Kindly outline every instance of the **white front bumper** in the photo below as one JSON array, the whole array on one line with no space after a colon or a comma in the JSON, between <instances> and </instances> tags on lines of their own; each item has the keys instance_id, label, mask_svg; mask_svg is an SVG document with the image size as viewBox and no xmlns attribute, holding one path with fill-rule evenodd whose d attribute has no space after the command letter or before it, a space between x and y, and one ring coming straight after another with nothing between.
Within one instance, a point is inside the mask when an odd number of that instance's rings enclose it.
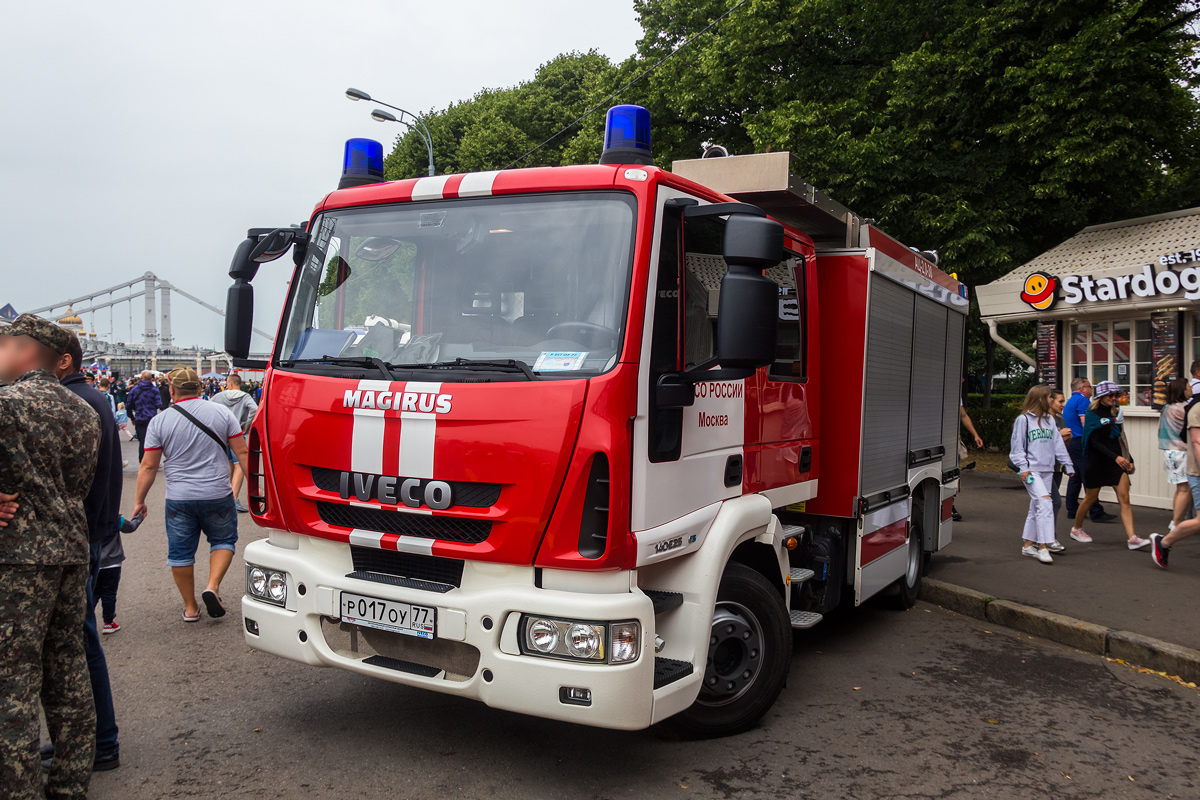
<instances>
[{"instance_id":1,"label":"white front bumper","mask_svg":"<svg viewBox=\"0 0 1200 800\"><path fill-rule=\"evenodd\" d=\"M247 623L246 642L255 649L316 666L333 666L408 685L480 700L491 707L594 726L638 730L652 724L655 620L651 600L634 586L633 573L626 573L623 592L621 577L608 573L602 581L590 581L590 575L579 575L580 589L591 584L593 591L548 590L534 586L535 568L466 561L461 587L440 593L345 577L353 570L349 546L310 537L282 535L279 541L297 546L292 550L261 539L246 546L245 562L288 573L286 609L244 595L242 610ZM324 632L338 616L339 594L343 591L437 608L437 639L442 642L459 642L478 651L478 665L472 674L428 677L364 663L362 657L331 647ZM580 663L521 655L516 644L516 631L521 613L597 621L637 620L640 625L640 655L634 663L618 665ZM591 706L565 704L559 697L563 686L590 689ZM424 639L402 642L407 647L423 647ZM249 633L250 621L258 625L258 634Z\"/></svg>"}]
</instances>

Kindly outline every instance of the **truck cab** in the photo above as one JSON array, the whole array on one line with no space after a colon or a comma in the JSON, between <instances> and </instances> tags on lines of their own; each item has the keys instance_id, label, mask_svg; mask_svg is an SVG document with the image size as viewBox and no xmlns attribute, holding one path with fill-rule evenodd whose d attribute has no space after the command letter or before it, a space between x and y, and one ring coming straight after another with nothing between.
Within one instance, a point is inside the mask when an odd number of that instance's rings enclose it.
<instances>
[{"instance_id":1,"label":"truck cab","mask_svg":"<svg viewBox=\"0 0 1200 800\"><path fill-rule=\"evenodd\" d=\"M747 729L771 707L787 675L794 629L816 625L852 585L856 603L887 587L912 604L925 555L949 540L940 511L956 486L956 469L943 470L946 350L937 371L937 443L913 484L905 424L903 498L863 495L862 468L838 452L868 431L842 391L858 394L870 346L867 301L893 288L871 291L873 249L841 246L837 257L865 264L862 308L841 319L822 293L854 306L845 276L823 274L817 240L800 226L783 224L759 206L650 163L633 141L610 145L620 162L384 181L375 171L328 195L301 229L251 230L232 265L226 350L246 360L253 277L259 265L293 250L295 269L250 438L249 491L253 518L271 534L247 546L246 640L262 652L480 700L494 707L601 727L639 729L670 718L694 735L722 735ZM828 498L818 491L824 414L845 425L856 414L856 437L836 427L823 445L842 472ZM945 333L951 288L925 279ZM863 582L863 540L890 561ZM917 295L908 289L910 350ZM825 346L853 325L846 346Z\"/></svg>"}]
</instances>

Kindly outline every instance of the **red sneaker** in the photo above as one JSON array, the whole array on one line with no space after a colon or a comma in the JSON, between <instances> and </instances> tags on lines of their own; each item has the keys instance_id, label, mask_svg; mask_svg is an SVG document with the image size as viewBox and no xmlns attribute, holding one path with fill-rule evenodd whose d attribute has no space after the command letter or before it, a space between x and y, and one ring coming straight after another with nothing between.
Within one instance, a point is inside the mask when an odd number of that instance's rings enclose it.
<instances>
[{"instance_id":1,"label":"red sneaker","mask_svg":"<svg viewBox=\"0 0 1200 800\"><path fill-rule=\"evenodd\" d=\"M102 632L106 635L114 634L120 630L121 626L115 620L112 622L103 624Z\"/></svg>"}]
</instances>

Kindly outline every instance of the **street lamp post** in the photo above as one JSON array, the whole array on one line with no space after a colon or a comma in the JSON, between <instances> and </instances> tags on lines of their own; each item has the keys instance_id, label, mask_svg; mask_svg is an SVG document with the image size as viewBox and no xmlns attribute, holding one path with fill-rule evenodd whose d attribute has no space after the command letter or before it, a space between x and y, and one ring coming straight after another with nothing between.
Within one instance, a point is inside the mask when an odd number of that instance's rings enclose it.
<instances>
[{"instance_id":1,"label":"street lamp post","mask_svg":"<svg viewBox=\"0 0 1200 800\"><path fill-rule=\"evenodd\" d=\"M426 144L428 155L428 176L434 176L435 172L432 139L431 135L421 118L414 114L396 106L374 99L367 93L350 87L346 92L347 98L353 101L363 100L374 102L400 112L399 118L387 112L377 109L371 112L371 118L381 122L398 122L417 132ZM412 122L405 119L406 116L411 118Z\"/></svg>"}]
</instances>

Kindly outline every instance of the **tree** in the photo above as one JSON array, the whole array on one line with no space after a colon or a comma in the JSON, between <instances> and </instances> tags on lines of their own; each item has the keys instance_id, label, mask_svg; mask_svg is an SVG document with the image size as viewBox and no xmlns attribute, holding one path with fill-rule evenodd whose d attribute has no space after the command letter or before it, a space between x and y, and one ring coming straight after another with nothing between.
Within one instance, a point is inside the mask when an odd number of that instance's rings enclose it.
<instances>
[{"instance_id":1,"label":"tree","mask_svg":"<svg viewBox=\"0 0 1200 800\"><path fill-rule=\"evenodd\" d=\"M787 149L799 158L805 178L906 242L940 250L943 267L973 285L989 282L1090 224L1193 205L1200 201L1196 85L1196 38L1186 27L1196 14L1193 3L1006 0L999 2L940 0L903 4L873 0L852 4L830 0L753 0L651 76L643 93L652 110L681 116L691 137L656 151L660 163L677 156L694 157L698 141L713 139L745 152ZM644 60L656 59L731 6L723 1L637 0L646 35L638 52ZM970 337L990 346L976 310Z\"/></svg>"}]
</instances>

